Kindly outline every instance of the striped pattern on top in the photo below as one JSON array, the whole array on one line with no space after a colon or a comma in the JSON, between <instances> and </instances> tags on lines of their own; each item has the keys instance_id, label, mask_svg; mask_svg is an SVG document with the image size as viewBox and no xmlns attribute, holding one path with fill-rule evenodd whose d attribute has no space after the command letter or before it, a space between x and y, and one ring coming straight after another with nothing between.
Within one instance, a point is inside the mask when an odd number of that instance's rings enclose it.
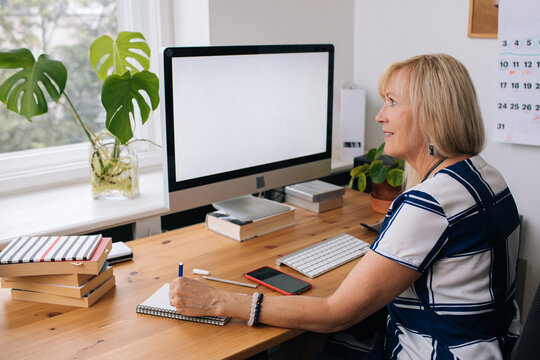
<instances>
[{"instance_id":1,"label":"striped pattern on top","mask_svg":"<svg viewBox=\"0 0 540 360\"><path fill-rule=\"evenodd\" d=\"M20 237L16 238L9 243L7 247L0 252L0 264L8 264L38 262L86 260L91 258L102 237L101 235L83 235L81 236L61 236L39 237Z\"/></svg>"},{"instance_id":2,"label":"striped pattern on top","mask_svg":"<svg viewBox=\"0 0 540 360\"><path fill-rule=\"evenodd\" d=\"M414 283L388 305L389 316L387 324L385 346L387 359L503 359L503 346L516 339L519 332L519 312L515 309L513 299L516 289L516 267L519 244L520 221L516 204L501 174L478 155L442 169L432 177L403 193L391 205L379 236L372 245L372 251L423 274Z\"/></svg>"}]
</instances>

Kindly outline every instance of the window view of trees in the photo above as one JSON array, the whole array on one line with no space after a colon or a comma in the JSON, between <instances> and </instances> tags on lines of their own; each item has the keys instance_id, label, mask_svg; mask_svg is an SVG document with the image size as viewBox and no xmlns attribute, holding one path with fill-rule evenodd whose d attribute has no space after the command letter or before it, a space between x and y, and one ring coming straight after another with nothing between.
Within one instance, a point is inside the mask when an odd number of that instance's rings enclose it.
<instances>
[{"instance_id":1,"label":"window view of trees","mask_svg":"<svg viewBox=\"0 0 540 360\"><path fill-rule=\"evenodd\" d=\"M41 54L45 53L63 62L68 71L66 91L82 119L94 131L99 131L105 128L104 124L105 114L100 101L101 82L94 73L89 61L89 47L96 38L106 34L116 39L117 31L117 12L115 0L0 0L0 48L6 50L24 47L30 49L36 59ZM72 116L61 105L49 101L49 113L33 118L32 124L21 116L7 110L4 104L0 104L0 153L48 147L84 142L86 138L81 127ZM15 71L1 69L0 74L0 83Z\"/></svg>"}]
</instances>

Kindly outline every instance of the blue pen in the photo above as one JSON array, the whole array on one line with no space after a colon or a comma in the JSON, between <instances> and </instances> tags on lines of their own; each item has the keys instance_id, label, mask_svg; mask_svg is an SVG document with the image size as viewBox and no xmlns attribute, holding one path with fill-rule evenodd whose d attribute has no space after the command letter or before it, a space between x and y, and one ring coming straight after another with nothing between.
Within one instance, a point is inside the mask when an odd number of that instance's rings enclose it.
<instances>
[{"instance_id":1,"label":"blue pen","mask_svg":"<svg viewBox=\"0 0 540 360\"><path fill-rule=\"evenodd\" d=\"M183 262L179 262L178 267L178 277L182 277L183 275Z\"/></svg>"}]
</instances>

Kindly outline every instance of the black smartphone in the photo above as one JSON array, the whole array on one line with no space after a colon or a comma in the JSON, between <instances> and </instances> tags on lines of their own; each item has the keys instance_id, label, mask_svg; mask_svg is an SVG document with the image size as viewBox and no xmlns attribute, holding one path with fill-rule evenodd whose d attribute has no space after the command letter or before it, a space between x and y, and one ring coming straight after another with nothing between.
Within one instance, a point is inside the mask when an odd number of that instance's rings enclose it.
<instances>
[{"instance_id":1,"label":"black smartphone","mask_svg":"<svg viewBox=\"0 0 540 360\"><path fill-rule=\"evenodd\" d=\"M268 266L264 266L244 274L246 278L256 282L271 289L279 292L285 295L296 295L308 290L313 286L310 283L278 270Z\"/></svg>"}]
</instances>

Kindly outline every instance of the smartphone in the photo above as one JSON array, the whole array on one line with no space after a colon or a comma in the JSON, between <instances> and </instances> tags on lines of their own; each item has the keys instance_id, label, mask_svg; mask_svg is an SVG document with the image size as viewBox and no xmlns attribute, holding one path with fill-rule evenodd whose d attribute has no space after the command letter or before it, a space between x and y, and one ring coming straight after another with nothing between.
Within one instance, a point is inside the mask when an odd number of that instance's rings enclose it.
<instances>
[{"instance_id":1,"label":"smartphone","mask_svg":"<svg viewBox=\"0 0 540 360\"><path fill-rule=\"evenodd\" d=\"M278 270L268 266L264 266L244 274L245 277L260 284L285 295L296 295L308 290L313 286L310 283Z\"/></svg>"}]
</instances>

